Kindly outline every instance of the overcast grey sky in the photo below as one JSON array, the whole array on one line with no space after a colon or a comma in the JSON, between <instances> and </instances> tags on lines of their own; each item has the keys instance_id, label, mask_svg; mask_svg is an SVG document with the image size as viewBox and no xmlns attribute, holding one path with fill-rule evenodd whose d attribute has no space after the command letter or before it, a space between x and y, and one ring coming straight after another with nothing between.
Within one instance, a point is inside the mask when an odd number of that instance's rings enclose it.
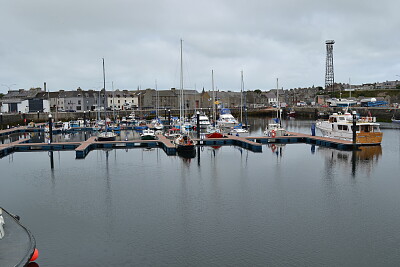
<instances>
[{"instance_id":1,"label":"overcast grey sky","mask_svg":"<svg viewBox=\"0 0 400 267\"><path fill-rule=\"evenodd\" d=\"M324 86L326 48L325 40L334 39L335 82L348 82L350 77L352 84L400 79L400 34L400 1L308 0L241 0L129 0L67 0L0 0L0 93L10 89L41 87L46 80L49 90L98 89L102 87L102 58L105 57L107 89L111 89L111 82L119 89L154 88L157 79L158 89L179 88L180 39L183 38L184 83L186 88L211 90L211 69L215 72L215 86L222 90L240 90L240 70L244 71L245 88L267 90L276 87L276 77L285 89L297 87Z\"/></svg>"}]
</instances>

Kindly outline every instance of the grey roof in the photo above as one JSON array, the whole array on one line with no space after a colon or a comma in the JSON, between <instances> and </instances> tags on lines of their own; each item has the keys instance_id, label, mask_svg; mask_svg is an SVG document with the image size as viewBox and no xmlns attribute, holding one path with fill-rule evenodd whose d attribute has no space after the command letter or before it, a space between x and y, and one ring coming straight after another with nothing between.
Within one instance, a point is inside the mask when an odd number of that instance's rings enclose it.
<instances>
[{"instance_id":1,"label":"grey roof","mask_svg":"<svg viewBox=\"0 0 400 267\"><path fill-rule=\"evenodd\" d=\"M9 90L8 93L3 96L3 99L25 99L34 98L38 92L45 92L38 88L33 88L29 90L22 89L16 90Z\"/></svg>"}]
</instances>

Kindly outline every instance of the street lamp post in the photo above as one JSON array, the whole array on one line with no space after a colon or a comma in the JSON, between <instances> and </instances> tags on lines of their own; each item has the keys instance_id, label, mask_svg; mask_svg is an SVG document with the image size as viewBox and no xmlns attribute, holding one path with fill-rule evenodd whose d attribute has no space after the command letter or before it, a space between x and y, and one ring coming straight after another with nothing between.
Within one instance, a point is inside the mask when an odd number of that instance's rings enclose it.
<instances>
[{"instance_id":1,"label":"street lamp post","mask_svg":"<svg viewBox=\"0 0 400 267\"><path fill-rule=\"evenodd\" d=\"M172 110L168 109L168 115L169 113L168 118L168 123L170 127L171 125L171 111Z\"/></svg>"},{"instance_id":2,"label":"street lamp post","mask_svg":"<svg viewBox=\"0 0 400 267\"><path fill-rule=\"evenodd\" d=\"M3 130L3 113L0 113L0 128L1 126L0 130Z\"/></svg>"}]
</instances>

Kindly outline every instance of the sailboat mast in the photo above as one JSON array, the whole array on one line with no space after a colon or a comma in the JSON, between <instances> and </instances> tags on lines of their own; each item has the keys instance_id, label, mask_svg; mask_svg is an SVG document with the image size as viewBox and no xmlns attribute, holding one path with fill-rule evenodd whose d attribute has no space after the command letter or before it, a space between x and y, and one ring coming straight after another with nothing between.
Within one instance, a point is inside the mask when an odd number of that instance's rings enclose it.
<instances>
[{"instance_id":1,"label":"sailboat mast","mask_svg":"<svg viewBox=\"0 0 400 267\"><path fill-rule=\"evenodd\" d=\"M106 122L106 86L105 71L105 65L104 58L102 58L103 74L103 81L104 97L104 118Z\"/></svg>"},{"instance_id":2,"label":"sailboat mast","mask_svg":"<svg viewBox=\"0 0 400 267\"><path fill-rule=\"evenodd\" d=\"M213 109L213 121L215 127L216 117L216 110L215 97L214 82L214 72L212 69L212 93L213 97L212 101Z\"/></svg>"},{"instance_id":3,"label":"sailboat mast","mask_svg":"<svg viewBox=\"0 0 400 267\"><path fill-rule=\"evenodd\" d=\"M159 114L158 115L159 110L158 112L159 106L158 106L159 104L158 95L157 80L155 80L155 84L156 96L156 106L155 104L156 108L156 118L158 118Z\"/></svg>"},{"instance_id":4,"label":"sailboat mast","mask_svg":"<svg viewBox=\"0 0 400 267\"><path fill-rule=\"evenodd\" d=\"M279 118L279 108L280 110L279 96L278 89L279 91L278 81L278 77L277 80L277 92L276 90L277 98L277 118Z\"/></svg>"},{"instance_id":5,"label":"sailboat mast","mask_svg":"<svg viewBox=\"0 0 400 267\"><path fill-rule=\"evenodd\" d=\"M112 104L113 113L113 117L115 123L116 120L115 113L115 109L116 105L115 104L114 89L113 80L112 82L112 99L113 105Z\"/></svg>"},{"instance_id":6,"label":"sailboat mast","mask_svg":"<svg viewBox=\"0 0 400 267\"><path fill-rule=\"evenodd\" d=\"M244 85L243 76L243 69L241 72L241 86L240 101L240 123L244 122L243 121L243 89Z\"/></svg>"},{"instance_id":7,"label":"sailboat mast","mask_svg":"<svg viewBox=\"0 0 400 267\"><path fill-rule=\"evenodd\" d=\"M180 121L182 126L183 113L182 115L183 105L183 52L182 43L183 41L184 40L180 39Z\"/></svg>"}]
</instances>

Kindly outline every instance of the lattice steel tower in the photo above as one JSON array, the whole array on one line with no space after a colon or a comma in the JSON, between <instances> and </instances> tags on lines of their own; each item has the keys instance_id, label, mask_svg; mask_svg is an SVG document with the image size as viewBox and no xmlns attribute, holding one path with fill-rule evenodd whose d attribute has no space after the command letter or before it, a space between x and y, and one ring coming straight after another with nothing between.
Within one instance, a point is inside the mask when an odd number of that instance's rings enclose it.
<instances>
[{"instance_id":1,"label":"lattice steel tower","mask_svg":"<svg viewBox=\"0 0 400 267\"><path fill-rule=\"evenodd\" d=\"M333 92L334 90L334 75L333 56L333 44L336 42L333 40L327 40L326 43L326 48L327 52L326 59L326 65L325 84L325 90Z\"/></svg>"}]
</instances>

